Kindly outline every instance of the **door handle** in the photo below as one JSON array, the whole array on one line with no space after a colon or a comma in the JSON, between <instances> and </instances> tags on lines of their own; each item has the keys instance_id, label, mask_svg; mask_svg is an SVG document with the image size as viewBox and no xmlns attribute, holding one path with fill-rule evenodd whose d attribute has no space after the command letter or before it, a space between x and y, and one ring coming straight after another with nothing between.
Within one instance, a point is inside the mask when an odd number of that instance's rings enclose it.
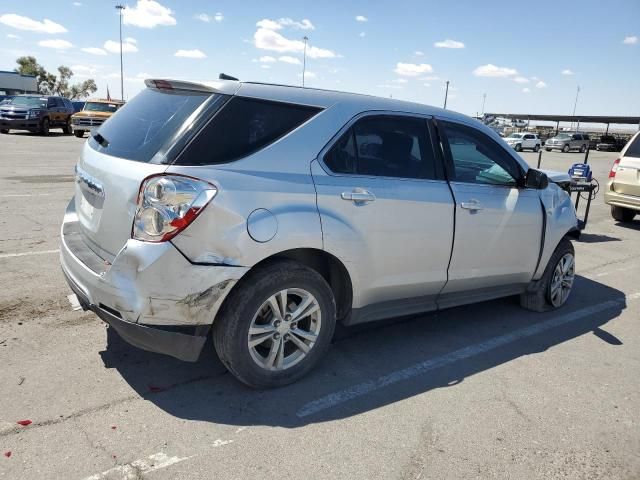
<instances>
[{"instance_id":1,"label":"door handle","mask_svg":"<svg viewBox=\"0 0 640 480\"><path fill-rule=\"evenodd\" d=\"M461 208L466 209L473 211L478 211L483 209L483 208L480 203L476 200L472 199L468 202L463 202L460 204Z\"/></svg>"},{"instance_id":2,"label":"door handle","mask_svg":"<svg viewBox=\"0 0 640 480\"><path fill-rule=\"evenodd\" d=\"M371 193L365 190L358 190L360 191L346 192L342 192L340 197L344 200L351 201L357 204L360 204L374 201L376 196Z\"/></svg>"}]
</instances>

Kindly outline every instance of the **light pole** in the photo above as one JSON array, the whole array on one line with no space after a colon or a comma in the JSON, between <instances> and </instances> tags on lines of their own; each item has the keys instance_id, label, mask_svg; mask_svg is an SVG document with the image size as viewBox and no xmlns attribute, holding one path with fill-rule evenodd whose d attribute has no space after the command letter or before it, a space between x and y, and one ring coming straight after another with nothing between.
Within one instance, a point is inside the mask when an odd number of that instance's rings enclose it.
<instances>
[{"instance_id":1,"label":"light pole","mask_svg":"<svg viewBox=\"0 0 640 480\"><path fill-rule=\"evenodd\" d=\"M446 109L447 105L447 101L448 95L449 83L450 83L447 79L446 84L446 90L445 92L444 107L442 108Z\"/></svg>"},{"instance_id":2,"label":"light pole","mask_svg":"<svg viewBox=\"0 0 640 480\"><path fill-rule=\"evenodd\" d=\"M483 97L482 109L481 116L483 116L484 115L485 107L486 98L487 94L485 93L484 92Z\"/></svg>"},{"instance_id":3,"label":"light pole","mask_svg":"<svg viewBox=\"0 0 640 480\"><path fill-rule=\"evenodd\" d=\"M114 7L119 11L119 30L120 52L120 60L121 82L121 100L124 101L124 89L123 84L124 86L123 77L123 56L122 33L122 22L123 10L125 9L125 5L119 4Z\"/></svg>"},{"instance_id":4,"label":"light pole","mask_svg":"<svg viewBox=\"0 0 640 480\"><path fill-rule=\"evenodd\" d=\"M303 37L304 43L303 63L302 82L302 86L304 89L305 84L306 64L306 55L307 43L309 39L306 35Z\"/></svg>"},{"instance_id":5,"label":"light pole","mask_svg":"<svg viewBox=\"0 0 640 480\"><path fill-rule=\"evenodd\" d=\"M580 88L578 84L577 89L577 91L574 105L572 117L575 117L576 108L577 108L578 97L580 92ZM571 128L573 131L573 121L572 119Z\"/></svg>"}]
</instances>

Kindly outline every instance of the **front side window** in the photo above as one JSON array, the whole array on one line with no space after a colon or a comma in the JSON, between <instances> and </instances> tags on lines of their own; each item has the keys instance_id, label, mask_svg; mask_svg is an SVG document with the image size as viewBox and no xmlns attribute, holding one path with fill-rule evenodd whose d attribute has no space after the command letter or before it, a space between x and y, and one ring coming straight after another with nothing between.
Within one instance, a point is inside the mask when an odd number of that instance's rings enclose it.
<instances>
[{"instance_id":1,"label":"front side window","mask_svg":"<svg viewBox=\"0 0 640 480\"><path fill-rule=\"evenodd\" d=\"M522 176L520 169L515 160L495 142L483 133L468 126L446 122L439 122L442 126L448 142L450 157L454 169L452 181L469 183L499 185L513 187L517 185L517 179Z\"/></svg>"},{"instance_id":2,"label":"front side window","mask_svg":"<svg viewBox=\"0 0 640 480\"><path fill-rule=\"evenodd\" d=\"M355 123L340 139L325 156L324 161L328 168L335 173L417 179L436 179L434 155L427 134L426 124L424 120L410 117L376 116L362 119Z\"/></svg>"},{"instance_id":3,"label":"front side window","mask_svg":"<svg viewBox=\"0 0 640 480\"><path fill-rule=\"evenodd\" d=\"M321 108L240 97L235 97L230 100L188 146L176 163L182 165L206 165L230 162L249 155L269 145L301 125L321 110Z\"/></svg>"}]
</instances>

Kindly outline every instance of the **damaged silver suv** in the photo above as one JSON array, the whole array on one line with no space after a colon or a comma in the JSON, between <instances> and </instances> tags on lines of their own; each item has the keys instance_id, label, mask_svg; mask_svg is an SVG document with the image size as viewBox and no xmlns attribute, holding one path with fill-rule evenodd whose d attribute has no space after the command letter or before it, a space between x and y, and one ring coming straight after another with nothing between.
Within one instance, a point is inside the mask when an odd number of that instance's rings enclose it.
<instances>
[{"instance_id":1,"label":"damaged silver suv","mask_svg":"<svg viewBox=\"0 0 640 480\"><path fill-rule=\"evenodd\" d=\"M195 362L211 329L218 357L240 381L262 389L291 383L306 374L327 351L337 322L347 325L434 310L516 294L525 308L540 311L560 307L567 301L574 281L574 250L569 238L577 233L576 214L566 192L556 183L567 180L566 175L532 170L493 131L462 115L418 104L354 94L225 80L208 86L168 80L146 80L146 87L88 139L77 164L75 197L68 206L61 230L61 265L69 284L82 308L92 310L134 346Z\"/></svg>"}]
</instances>

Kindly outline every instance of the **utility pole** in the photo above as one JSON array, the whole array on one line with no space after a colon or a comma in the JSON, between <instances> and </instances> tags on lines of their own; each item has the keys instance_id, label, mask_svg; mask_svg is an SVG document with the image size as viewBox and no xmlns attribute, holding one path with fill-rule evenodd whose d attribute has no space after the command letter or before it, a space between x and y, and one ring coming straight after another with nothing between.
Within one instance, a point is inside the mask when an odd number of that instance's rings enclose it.
<instances>
[{"instance_id":1,"label":"utility pole","mask_svg":"<svg viewBox=\"0 0 640 480\"><path fill-rule=\"evenodd\" d=\"M114 7L119 11L119 30L120 52L120 56L121 90L121 100L124 101L124 89L123 84L124 86L123 75L123 55L122 32L122 23L123 11L126 7L122 4L119 4Z\"/></svg>"},{"instance_id":2,"label":"utility pole","mask_svg":"<svg viewBox=\"0 0 640 480\"><path fill-rule=\"evenodd\" d=\"M483 97L482 110L481 114L482 116L484 115L485 107L486 98L487 94L485 93L484 92Z\"/></svg>"},{"instance_id":3,"label":"utility pole","mask_svg":"<svg viewBox=\"0 0 640 480\"><path fill-rule=\"evenodd\" d=\"M573 112L572 116L575 117L576 110L577 106L578 98L580 92L580 88L578 84L577 89L577 91L574 105ZM573 131L573 121L572 119L571 128ZM578 124L579 126L579 121Z\"/></svg>"},{"instance_id":4,"label":"utility pole","mask_svg":"<svg viewBox=\"0 0 640 480\"><path fill-rule=\"evenodd\" d=\"M306 55L307 43L309 39L306 35L303 37L304 43L303 63L302 82L302 86L304 89L305 85L306 63Z\"/></svg>"},{"instance_id":5,"label":"utility pole","mask_svg":"<svg viewBox=\"0 0 640 480\"><path fill-rule=\"evenodd\" d=\"M446 90L445 92L444 107L442 108L446 109L447 105L447 101L448 95L449 83L450 83L447 79L446 84Z\"/></svg>"}]
</instances>

